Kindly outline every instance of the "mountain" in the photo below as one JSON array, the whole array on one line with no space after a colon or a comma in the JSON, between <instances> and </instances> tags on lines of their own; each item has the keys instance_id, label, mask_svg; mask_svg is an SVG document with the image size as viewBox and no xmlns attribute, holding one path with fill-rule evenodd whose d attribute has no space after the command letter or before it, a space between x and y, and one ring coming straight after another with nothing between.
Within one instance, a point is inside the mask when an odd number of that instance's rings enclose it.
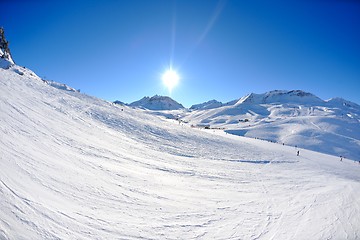
<instances>
[{"instance_id":1,"label":"mountain","mask_svg":"<svg viewBox=\"0 0 360 240\"><path fill-rule=\"evenodd\" d=\"M212 100L199 104L192 105L190 108L192 110L200 110L216 108L221 107L223 104L220 102L216 100Z\"/></svg>"},{"instance_id":2,"label":"mountain","mask_svg":"<svg viewBox=\"0 0 360 240\"><path fill-rule=\"evenodd\" d=\"M227 132L232 134L282 143L293 146L297 146L338 156L345 156L352 159L360 160L360 106L355 103L350 102L340 98L336 98L325 101L312 94L299 90L288 91L282 90L277 90L261 94L250 94L216 108L210 109L199 109L189 112L184 112L182 119L193 126L206 124L212 128L223 128Z\"/></svg>"},{"instance_id":3,"label":"mountain","mask_svg":"<svg viewBox=\"0 0 360 240\"><path fill-rule=\"evenodd\" d=\"M354 109L356 111L360 109L360 106L357 104L350 101L348 101L342 98L338 98L338 97L336 98L332 98L326 101L329 105L336 107L348 109Z\"/></svg>"},{"instance_id":4,"label":"mountain","mask_svg":"<svg viewBox=\"0 0 360 240\"><path fill-rule=\"evenodd\" d=\"M237 103L238 104L243 104L247 103L251 104L255 104L278 103L291 103L306 104L310 104L310 105L315 103L322 102L322 100L316 96L310 93L305 92L301 90L294 90L290 91L282 90L275 90L273 91L267 92L263 94L258 94L252 93L240 99Z\"/></svg>"},{"instance_id":5,"label":"mountain","mask_svg":"<svg viewBox=\"0 0 360 240\"><path fill-rule=\"evenodd\" d=\"M190 127L178 121L158 116L149 111L115 104L71 90L61 84L45 82L29 69L12 64L0 71L0 239L209 239L357 239L360 234L360 185L359 164L349 160L300 148L255 139L236 136L215 130L207 131ZM271 108L278 108L277 116L286 115L285 110L294 111L294 116L309 116L296 104L258 104L254 106L244 103L239 108L248 108L247 115L274 112ZM356 121L356 105L335 98L325 107L309 109L309 113L316 115L319 111L343 114L343 119ZM216 111L230 109L238 106L224 106L219 108L191 112L198 114L207 112L209 116ZM298 130L309 124L298 122L293 130ZM264 121L279 120L270 115ZM321 128L325 127L322 122L314 124ZM278 133L280 129L272 128L273 132ZM351 118L345 114L351 110ZM327 121L329 127L334 123Z\"/></svg>"},{"instance_id":6,"label":"mountain","mask_svg":"<svg viewBox=\"0 0 360 240\"><path fill-rule=\"evenodd\" d=\"M152 97L145 97L139 100L129 104L129 106L138 107L140 107L151 110L173 110L184 109L183 105L179 104L179 103L169 97L165 96L162 96L156 95Z\"/></svg>"},{"instance_id":7,"label":"mountain","mask_svg":"<svg viewBox=\"0 0 360 240\"><path fill-rule=\"evenodd\" d=\"M113 102L114 104L123 105L127 105L127 104L121 101L117 100Z\"/></svg>"}]
</instances>

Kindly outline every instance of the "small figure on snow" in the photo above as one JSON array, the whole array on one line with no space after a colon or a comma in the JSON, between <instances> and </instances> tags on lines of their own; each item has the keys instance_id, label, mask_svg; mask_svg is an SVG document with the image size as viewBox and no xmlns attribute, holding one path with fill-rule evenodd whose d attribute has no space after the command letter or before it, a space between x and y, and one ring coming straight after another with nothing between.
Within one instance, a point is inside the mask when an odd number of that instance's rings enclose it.
<instances>
[{"instance_id":1,"label":"small figure on snow","mask_svg":"<svg viewBox=\"0 0 360 240\"><path fill-rule=\"evenodd\" d=\"M297 156L299 156L299 151L297 151Z\"/></svg>"},{"instance_id":2,"label":"small figure on snow","mask_svg":"<svg viewBox=\"0 0 360 240\"><path fill-rule=\"evenodd\" d=\"M340 155L340 161L344 160L343 159L342 155L341 157Z\"/></svg>"}]
</instances>

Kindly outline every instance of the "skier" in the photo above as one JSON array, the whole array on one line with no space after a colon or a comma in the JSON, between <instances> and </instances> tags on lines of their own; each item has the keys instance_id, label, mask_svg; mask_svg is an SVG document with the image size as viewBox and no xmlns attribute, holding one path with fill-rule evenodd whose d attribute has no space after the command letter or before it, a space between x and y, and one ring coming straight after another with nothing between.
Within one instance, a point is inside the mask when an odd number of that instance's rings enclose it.
<instances>
[{"instance_id":1,"label":"skier","mask_svg":"<svg viewBox=\"0 0 360 240\"><path fill-rule=\"evenodd\" d=\"M297 156L299 156L299 151L297 151Z\"/></svg>"},{"instance_id":2,"label":"skier","mask_svg":"<svg viewBox=\"0 0 360 240\"><path fill-rule=\"evenodd\" d=\"M343 157L341 155L340 157L340 161L342 161Z\"/></svg>"}]
</instances>

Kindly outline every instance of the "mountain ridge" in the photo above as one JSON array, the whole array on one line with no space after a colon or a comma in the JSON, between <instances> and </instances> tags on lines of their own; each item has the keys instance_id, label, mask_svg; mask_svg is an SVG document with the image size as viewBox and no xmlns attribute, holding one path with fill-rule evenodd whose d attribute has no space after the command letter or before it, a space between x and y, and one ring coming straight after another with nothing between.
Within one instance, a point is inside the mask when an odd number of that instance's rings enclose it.
<instances>
[{"instance_id":1,"label":"mountain ridge","mask_svg":"<svg viewBox=\"0 0 360 240\"><path fill-rule=\"evenodd\" d=\"M191 110L207 110L227 106L245 104L265 104L280 103L303 104L326 103L326 102L333 103L337 102L339 104L357 107L360 107L357 103L350 101L340 97L334 97L327 100L324 100L316 96L315 94L301 90L273 90L263 93L251 93L237 99L235 99L225 103L223 103L214 99L204 102L191 105L188 109ZM146 96L139 100L138 100L126 105L132 106L141 107L151 110L176 110L184 108L182 104L174 100L168 96L155 95L151 97ZM148 103L158 101L171 102L178 107L170 108L163 107L163 108L157 106L153 103L155 107ZM124 102L117 100L113 102L125 103Z\"/></svg>"},{"instance_id":2,"label":"mountain ridge","mask_svg":"<svg viewBox=\"0 0 360 240\"><path fill-rule=\"evenodd\" d=\"M290 91L278 90L260 94L249 94L237 100L232 101L231 104L224 104L220 107L207 110L198 109L188 112L184 112L182 116L183 121L195 126L200 126L205 124L211 128L220 128L231 134L283 143L288 145L297 146L334 155L345 156L353 159L360 160L360 106L355 103L339 98L334 98L327 100L323 100L312 94L299 90Z\"/></svg>"},{"instance_id":3,"label":"mountain ridge","mask_svg":"<svg viewBox=\"0 0 360 240\"><path fill-rule=\"evenodd\" d=\"M183 105L174 100L167 96L155 95L151 97L146 96L139 100L131 103L127 105L134 107L140 107L145 108L151 110L173 110L184 109Z\"/></svg>"}]
</instances>

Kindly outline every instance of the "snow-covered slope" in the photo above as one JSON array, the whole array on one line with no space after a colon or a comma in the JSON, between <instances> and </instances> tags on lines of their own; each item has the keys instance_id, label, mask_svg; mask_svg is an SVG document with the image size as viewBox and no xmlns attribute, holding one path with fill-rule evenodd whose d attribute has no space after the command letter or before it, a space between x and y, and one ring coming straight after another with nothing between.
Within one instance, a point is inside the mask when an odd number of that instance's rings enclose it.
<instances>
[{"instance_id":1,"label":"snow-covered slope","mask_svg":"<svg viewBox=\"0 0 360 240\"><path fill-rule=\"evenodd\" d=\"M65 84L56 82L54 81L49 80L45 80L43 79L42 81L47 84L53 87L57 88L61 90L71 91L74 92L79 91Z\"/></svg>"},{"instance_id":2,"label":"snow-covered slope","mask_svg":"<svg viewBox=\"0 0 360 240\"><path fill-rule=\"evenodd\" d=\"M174 110L183 109L184 107L180 104L174 100L169 97L165 96L162 96L156 95L152 97L145 97L139 100L129 104L129 106L140 107L151 110Z\"/></svg>"},{"instance_id":3,"label":"snow-covered slope","mask_svg":"<svg viewBox=\"0 0 360 240\"><path fill-rule=\"evenodd\" d=\"M117 105L73 91L66 91L49 86L29 70L14 66L7 70L0 69L0 239L360 239L360 164L344 159L341 163L338 158L310 151L254 139L235 136L219 131L213 132L190 128L175 121L152 115L145 111ZM296 150L300 150L300 156L296 156Z\"/></svg>"},{"instance_id":4,"label":"snow-covered slope","mask_svg":"<svg viewBox=\"0 0 360 240\"><path fill-rule=\"evenodd\" d=\"M272 103L270 104L279 103L291 103L304 104L308 104L312 105L317 103L322 102L322 100L314 95L300 90L284 91L286 90L275 90L273 91L267 92L263 94L258 94L252 93L240 99L235 105L244 104L246 103L251 104L261 104Z\"/></svg>"},{"instance_id":5,"label":"snow-covered slope","mask_svg":"<svg viewBox=\"0 0 360 240\"><path fill-rule=\"evenodd\" d=\"M215 109L193 111L184 113L183 119L193 125L206 124L216 128L225 128L228 133L254 138L258 138L288 144L286 145L297 146L338 156L344 156L351 159L360 160L360 106L354 103L338 98L324 101L312 94L298 90L292 91L281 91L277 90L262 94L250 94L236 101L231 102Z\"/></svg>"},{"instance_id":6,"label":"snow-covered slope","mask_svg":"<svg viewBox=\"0 0 360 240\"><path fill-rule=\"evenodd\" d=\"M0 47L0 68L7 69L14 64L11 58L9 60L9 58L4 56L3 48L2 50Z\"/></svg>"},{"instance_id":7,"label":"snow-covered slope","mask_svg":"<svg viewBox=\"0 0 360 240\"><path fill-rule=\"evenodd\" d=\"M221 107L223 104L220 102L216 100L212 100L199 104L192 105L190 108L192 110L200 110L216 108Z\"/></svg>"}]
</instances>

